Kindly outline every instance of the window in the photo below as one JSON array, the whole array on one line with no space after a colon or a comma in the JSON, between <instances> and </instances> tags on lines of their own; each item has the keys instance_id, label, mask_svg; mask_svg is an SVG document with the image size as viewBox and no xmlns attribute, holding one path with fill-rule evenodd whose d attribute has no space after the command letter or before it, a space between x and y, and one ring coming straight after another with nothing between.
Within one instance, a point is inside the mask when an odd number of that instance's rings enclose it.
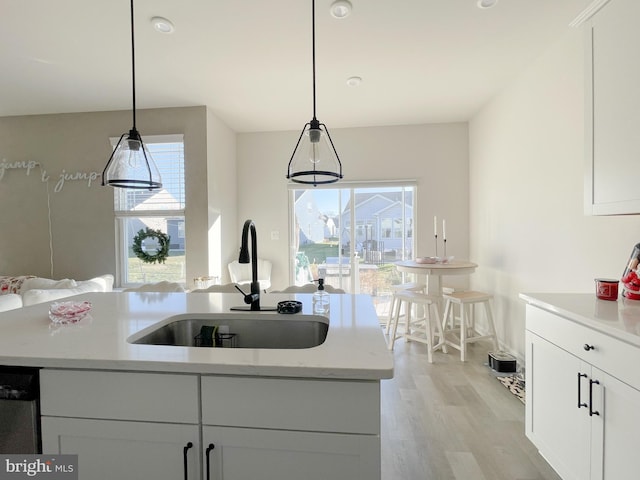
<instances>
[{"instance_id":1,"label":"window","mask_svg":"<svg viewBox=\"0 0 640 480\"><path fill-rule=\"evenodd\" d=\"M154 191L118 188L114 189L115 214L116 220L118 268L117 270L118 284L124 287L164 280L186 284L185 215L184 143L182 135L142 137L160 172L163 185L162 189ZM164 263L146 263L137 257L132 249L134 237L141 231L148 228L161 231L170 237L168 257ZM151 255L155 254L159 244L151 237L142 241L142 250Z\"/></svg>"},{"instance_id":2,"label":"window","mask_svg":"<svg viewBox=\"0 0 640 480\"><path fill-rule=\"evenodd\" d=\"M392 219L390 218L386 218L382 219L381 224L382 238L383 238L387 239L392 237Z\"/></svg>"},{"instance_id":3,"label":"window","mask_svg":"<svg viewBox=\"0 0 640 480\"><path fill-rule=\"evenodd\" d=\"M412 257L414 245L413 230L415 212L414 208L416 191L415 182L408 181L401 183L384 182L360 184L341 182L338 188L327 186L301 188L297 185L291 185L290 207L292 256L290 260L291 283L302 285L320 277L325 279L326 284L354 293L366 293L372 296L379 314L384 315L388 306L392 285L401 282L392 264Z\"/></svg>"}]
</instances>

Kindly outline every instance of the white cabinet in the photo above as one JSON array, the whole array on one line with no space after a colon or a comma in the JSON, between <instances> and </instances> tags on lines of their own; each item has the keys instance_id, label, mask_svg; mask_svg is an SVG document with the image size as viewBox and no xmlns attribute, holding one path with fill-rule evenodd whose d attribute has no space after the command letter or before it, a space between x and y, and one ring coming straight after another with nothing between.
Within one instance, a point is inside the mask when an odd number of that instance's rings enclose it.
<instances>
[{"instance_id":1,"label":"white cabinet","mask_svg":"<svg viewBox=\"0 0 640 480\"><path fill-rule=\"evenodd\" d=\"M589 480L589 467L590 441L589 424L585 419L582 411L577 408L577 374L581 371L579 359L534 334L526 332L526 383L527 390L526 399L526 433L547 460L564 480Z\"/></svg>"},{"instance_id":2,"label":"white cabinet","mask_svg":"<svg viewBox=\"0 0 640 480\"><path fill-rule=\"evenodd\" d=\"M44 453L77 454L82 478L86 480L123 478L244 480L254 478L279 480L296 479L372 480L380 478L380 390L378 381L361 381L239 376L213 376L43 369L41 374L42 432Z\"/></svg>"},{"instance_id":3,"label":"white cabinet","mask_svg":"<svg viewBox=\"0 0 640 480\"><path fill-rule=\"evenodd\" d=\"M333 479L337 480L380 479L380 397L378 381L341 381L273 378L202 376L202 404L203 446L214 445L202 470L211 473L211 478L218 480L239 480L257 478L264 480L304 479L309 480Z\"/></svg>"},{"instance_id":4,"label":"white cabinet","mask_svg":"<svg viewBox=\"0 0 640 480\"><path fill-rule=\"evenodd\" d=\"M640 95L640 59L635 53L640 46L640 30L637 25L640 14L640 3L636 0L611 0L594 15L587 26L586 85L586 138L585 213L597 215L640 213L640 191L637 187L638 154L640 147Z\"/></svg>"},{"instance_id":5,"label":"white cabinet","mask_svg":"<svg viewBox=\"0 0 640 480\"><path fill-rule=\"evenodd\" d=\"M218 427L204 426L203 431L203 445L214 445L209 461L210 465L204 465L203 470L210 469L211 479L220 480L243 480L247 479L278 480L288 479L323 480L330 479L334 480L375 479L380 477L379 439L369 435L356 435L297 431Z\"/></svg>"},{"instance_id":6,"label":"white cabinet","mask_svg":"<svg viewBox=\"0 0 640 480\"><path fill-rule=\"evenodd\" d=\"M526 416L526 434L547 460L564 480L636 480L640 469L640 457L637 453L637 447L640 443L640 387L635 370L640 360L640 349L544 310L527 305L526 358L526 377L527 393Z\"/></svg>"},{"instance_id":7,"label":"white cabinet","mask_svg":"<svg viewBox=\"0 0 640 480\"><path fill-rule=\"evenodd\" d=\"M47 454L77 454L80 477L89 480L110 480L118 478L139 478L196 480L201 478L198 375L148 374L120 372L60 370L43 369L40 374L41 386L41 420L43 452Z\"/></svg>"},{"instance_id":8,"label":"white cabinet","mask_svg":"<svg viewBox=\"0 0 640 480\"><path fill-rule=\"evenodd\" d=\"M78 454L80 478L91 480L136 479L172 480L181 479L195 480L200 478L199 429L196 425L167 424L159 423L49 417L42 417L43 451L52 454Z\"/></svg>"},{"instance_id":9,"label":"white cabinet","mask_svg":"<svg viewBox=\"0 0 640 480\"><path fill-rule=\"evenodd\" d=\"M607 480L620 480L637 478L640 470L640 460L637 447L640 443L640 391L620 381L613 376L594 369L592 378L600 382L598 388L600 392L594 396L594 408L600 412L600 416L594 419L592 436L595 440L594 446L598 449L602 449L602 455L595 458L602 463L596 465L596 475L591 478L603 478Z\"/></svg>"}]
</instances>

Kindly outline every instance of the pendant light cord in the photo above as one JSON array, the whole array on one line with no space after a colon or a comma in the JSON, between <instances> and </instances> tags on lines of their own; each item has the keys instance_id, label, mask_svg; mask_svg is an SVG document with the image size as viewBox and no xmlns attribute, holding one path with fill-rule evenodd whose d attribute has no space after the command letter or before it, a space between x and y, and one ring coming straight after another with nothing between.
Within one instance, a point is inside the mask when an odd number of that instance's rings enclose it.
<instances>
[{"instance_id":1,"label":"pendant light cord","mask_svg":"<svg viewBox=\"0 0 640 480\"><path fill-rule=\"evenodd\" d=\"M135 1L131 0L131 38L132 78L132 87L133 123L133 130L136 130L136 100L135 77L135 51L134 28L134 2Z\"/></svg>"},{"instance_id":2,"label":"pendant light cord","mask_svg":"<svg viewBox=\"0 0 640 480\"><path fill-rule=\"evenodd\" d=\"M313 82L313 119L316 120L316 64L315 41L315 0L312 0L312 60Z\"/></svg>"}]
</instances>

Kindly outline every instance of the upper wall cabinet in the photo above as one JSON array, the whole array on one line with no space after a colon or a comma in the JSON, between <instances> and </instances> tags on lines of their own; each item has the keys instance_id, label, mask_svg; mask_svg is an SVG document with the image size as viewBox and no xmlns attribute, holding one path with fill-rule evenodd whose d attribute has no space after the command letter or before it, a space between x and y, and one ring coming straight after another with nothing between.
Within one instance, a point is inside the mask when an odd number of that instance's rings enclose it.
<instances>
[{"instance_id":1,"label":"upper wall cabinet","mask_svg":"<svg viewBox=\"0 0 640 480\"><path fill-rule=\"evenodd\" d=\"M586 162L585 189L585 213L591 215L640 214L640 57L637 52L640 47L640 30L637 25L640 14L640 0L607 0L596 2L601 7L591 18L587 24L586 99Z\"/></svg>"}]
</instances>

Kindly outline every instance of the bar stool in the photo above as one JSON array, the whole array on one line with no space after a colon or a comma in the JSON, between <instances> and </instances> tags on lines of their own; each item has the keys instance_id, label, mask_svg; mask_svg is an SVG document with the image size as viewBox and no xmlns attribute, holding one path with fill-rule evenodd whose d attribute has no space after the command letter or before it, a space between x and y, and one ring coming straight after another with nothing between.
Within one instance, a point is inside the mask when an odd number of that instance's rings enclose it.
<instances>
[{"instance_id":1,"label":"bar stool","mask_svg":"<svg viewBox=\"0 0 640 480\"><path fill-rule=\"evenodd\" d=\"M398 338L403 337L408 341L412 340L424 343L428 346L427 351L427 358L429 363L433 363L433 352L440 348L445 353L447 353L447 349L438 310L438 298L414 291L405 290L396 292L395 296L397 304L396 310L392 322L392 331L388 348L393 351L395 340ZM406 303L405 334L397 336L397 329L400 315L400 311L403 303ZM411 317L412 305L424 305L424 318L412 321ZM422 327L422 332L418 331L414 334L412 327ZM439 341L435 343L436 335Z\"/></svg>"},{"instance_id":2,"label":"bar stool","mask_svg":"<svg viewBox=\"0 0 640 480\"><path fill-rule=\"evenodd\" d=\"M467 344L483 339L492 339L494 347L497 351L498 347L497 337L490 302L493 296L486 293L475 291L464 291L448 294L444 294L443 297L446 301L442 324L444 335L453 334L456 341L446 339L445 344L454 348L460 350L460 359L464 362L466 358L466 350ZM479 304L483 304L489 332L487 335L482 335L475 329L475 314L474 307ZM454 310L455 305L459 306L460 316L456 318ZM460 321L456 326L456 320Z\"/></svg>"},{"instance_id":3,"label":"bar stool","mask_svg":"<svg viewBox=\"0 0 640 480\"><path fill-rule=\"evenodd\" d=\"M386 324L385 331L386 334L389 334L391 324L394 317L395 316L400 314L400 306L398 301L396 297L396 293L404 291L424 292L426 288L426 284L423 283L411 282L395 285L391 285L390 288L392 289L393 293L391 300L389 309L389 313ZM399 309L396 314L395 309Z\"/></svg>"}]
</instances>

